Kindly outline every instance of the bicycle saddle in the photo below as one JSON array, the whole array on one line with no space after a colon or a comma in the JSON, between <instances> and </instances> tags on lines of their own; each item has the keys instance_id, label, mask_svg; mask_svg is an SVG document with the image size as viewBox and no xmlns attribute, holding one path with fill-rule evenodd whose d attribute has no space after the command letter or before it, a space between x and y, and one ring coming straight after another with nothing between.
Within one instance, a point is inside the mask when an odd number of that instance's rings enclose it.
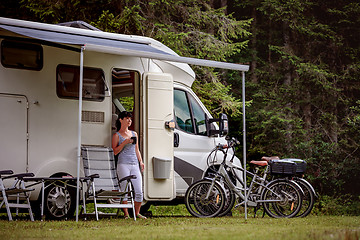
<instances>
[{"instance_id":1,"label":"bicycle saddle","mask_svg":"<svg viewBox=\"0 0 360 240\"><path fill-rule=\"evenodd\" d=\"M267 166L268 165L268 161L259 161L253 160L251 161L250 162L250 163L255 165L262 166Z\"/></svg>"}]
</instances>

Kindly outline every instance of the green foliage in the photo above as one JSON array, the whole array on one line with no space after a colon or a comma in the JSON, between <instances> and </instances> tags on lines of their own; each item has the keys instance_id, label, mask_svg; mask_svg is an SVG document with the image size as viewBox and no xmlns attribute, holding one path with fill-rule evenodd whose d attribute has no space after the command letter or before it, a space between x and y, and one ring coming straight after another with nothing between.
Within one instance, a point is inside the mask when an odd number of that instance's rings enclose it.
<instances>
[{"instance_id":1,"label":"green foliage","mask_svg":"<svg viewBox=\"0 0 360 240\"><path fill-rule=\"evenodd\" d=\"M67 21L67 15L72 16L80 14L85 14L81 10L81 5L82 5L80 0L65 0L61 1L55 0L37 1L31 0L21 0L21 4L36 16L43 22L58 23L62 21Z\"/></svg>"},{"instance_id":2,"label":"green foliage","mask_svg":"<svg viewBox=\"0 0 360 240\"><path fill-rule=\"evenodd\" d=\"M203 102L212 113L217 114L215 113L225 112L234 117L241 115L242 103L241 101L233 96L230 91L232 86L225 86L219 82L215 81L216 82L204 82L202 83L198 80L193 83L193 88L197 93L202 102ZM251 103L247 103L248 105Z\"/></svg>"},{"instance_id":3,"label":"green foliage","mask_svg":"<svg viewBox=\"0 0 360 240\"><path fill-rule=\"evenodd\" d=\"M139 5L135 5L130 7L125 6L125 7L120 16L120 25L123 29L122 32L126 34L133 34L133 29L135 29L137 33L138 32L142 32L143 34L143 27L144 23L143 22L147 19L142 16L141 16L139 12L140 11L140 7Z\"/></svg>"},{"instance_id":4,"label":"green foliage","mask_svg":"<svg viewBox=\"0 0 360 240\"><path fill-rule=\"evenodd\" d=\"M340 215L355 216L359 216L360 214L360 196L356 197L358 198L348 194L346 195L336 197L328 196L327 195L321 196L319 198L315 203L314 208L312 212L312 214L319 215L335 215L342 216Z\"/></svg>"},{"instance_id":5,"label":"green foliage","mask_svg":"<svg viewBox=\"0 0 360 240\"><path fill-rule=\"evenodd\" d=\"M118 18L113 15L115 14L110 13L109 10L104 10L106 11L103 11L99 18L98 18L96 22L91 22L91 26L92 25L97 28L104 30L102 31L111 32L116 32L116 29L118 29L121 27L121 23L119 19Z\"/></svg>"},{"instance_id":6,"label":"green foliage","mask_svg":"<svg viewBox=\"0 0 360 240\"><path fill-rule=\"evenodd\" d=\"M359 183L360 175L354 166L360 165L359 145L360 139L359 128L359 106L358 97L360 93L359 42L353 40L359 38L359 3L348 1L299 1L260 0L256 1L235 1L234 10L241 18L251 17L255 20L251 28L253 33L250 45L253 58L251 62L256 63L256 69L251 69L250 76L252 82L247 84L247 96L253 103L247 111L248 128L247 130L249 158L258 158L264 155L277 155L281 157L296 157L304 159L308 162L307 174L319 192L331 195L341 193L359 194Z\"/></svg>"},{"instance_id":7,"label":"green foliage","mask_svg":"<svg viewBox=\"0 0 360 240\"><path fill-rule=\"evenodd\" d=\"M150 5L155 18L158 13L162 14L160 18L156 20L152 27L146 27L151 30L151 34L146 34L155 38L168 46L180 55L184 56L208 59L220 61L224 61L245 49L248 43L247 39L251 33L247 30L252 20L235 20L232 15L225 15L225 8L216 9L209 7L209 1L192 1L188 0L178 1L169 0L167 1L152 1ZM216 69L195 67L194 68L199 80L196 81L193 88L213 114L216 115L223 111L230 115L235 116L239 116L241 102L231 95L231 86L219 79L223 76Z\"/></svg>"},{"instance_id":8,"label":"green foliage","mask_svg":"<svg viewBox=\"0 0 360 240\"><path fill-rule=\"evenodd\" d=\"M134 102L134 97L123 97L119 98L119 100L121 104L125 109L125 110L129 112L133 112Z\"/></svg>"}]
</instances>

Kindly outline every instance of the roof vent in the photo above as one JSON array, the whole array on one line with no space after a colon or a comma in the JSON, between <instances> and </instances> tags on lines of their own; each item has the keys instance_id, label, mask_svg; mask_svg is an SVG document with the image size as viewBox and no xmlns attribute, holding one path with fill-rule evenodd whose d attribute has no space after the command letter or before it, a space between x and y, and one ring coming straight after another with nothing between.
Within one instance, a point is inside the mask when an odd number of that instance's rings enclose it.
<instances>
[{"instance_id":1,"label":"roof vent","mask_svg":"<svg viewBox=\"0 0 360 240\"><path fill-rule=\"evenodd\" d=\"M101 30L83 21L70 21L72 22L67 22L56 24L58 25L71 27L85 29L97 31L101 31Z\"/></svg>"}]
</instances>

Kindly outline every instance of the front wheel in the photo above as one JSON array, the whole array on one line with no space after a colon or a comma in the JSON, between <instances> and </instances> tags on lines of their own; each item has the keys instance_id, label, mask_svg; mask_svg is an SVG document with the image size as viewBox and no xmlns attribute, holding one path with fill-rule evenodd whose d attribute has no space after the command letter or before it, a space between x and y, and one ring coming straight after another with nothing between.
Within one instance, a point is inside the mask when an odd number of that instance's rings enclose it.
<instances>
[{"instance_id":1,"label":"front wheel","mask_svg":"<svg viewBox=\"0 0 360 240\"><path fill-rule=\"evenodd\" d=\"M74 188L65 186L64 184L59 182L55 182L55 183L48 185L45 190L44 199L44 212L47 218L56 220L60 220L73 217L76 209L76 189Z\"/></svg>"},{"instance_id":2,"label":"front wheel","mask_svg":"<svg viewBox=\"0 0 360 240\"><path fill-rule=\"evenodd\" d=\"M276 218L284 218L284 217L288 218L295 217L301 208L302 200L302 194L299 189L296 185L288 181L282 181L276 180L269 183L262 193L261 196L261 200L265 201L263 204L266 213L270 216Z\"/></svg>"},{"instance_id":3,"label":"front wheel","mask_svg":"<svg viewBox=\"0 0 360 240\"><path fill-rule=\"evenodd\" d=\"M209 217L214 217L218 215L223 209L226 200L226 196L224 191L222 187L218 183L207 180L201 180L196 182L189 187L186 192L185 197L185 204L187 209L191 215L202 218Z\"/></svg>"}]
</instances>

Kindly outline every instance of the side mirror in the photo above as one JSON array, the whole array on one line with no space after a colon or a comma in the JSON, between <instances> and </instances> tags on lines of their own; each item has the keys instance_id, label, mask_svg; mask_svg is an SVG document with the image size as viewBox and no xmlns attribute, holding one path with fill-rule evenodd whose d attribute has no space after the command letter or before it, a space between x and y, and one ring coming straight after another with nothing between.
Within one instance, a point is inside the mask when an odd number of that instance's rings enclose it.
<instances>
[{"instance_id":1,"label":"side mirror","mask_svg":"<svg viewBox=\"0 0 360 240\"><path fill-rule=\"evenodd\" d=\"M219 117L220 121L219 119L219 126L220 136L224 136L228 134L229 130L228 123L228 119L226 114L222 113L221 113Z\"/></svg>"},{"instance_id":2,"label":"side mirror","mask_svg":"<svg viewBox=\"0 0 360 240\"><path fill-rule=\"evenodd\" d=\"M228 119L226 114L222 113L221 113L217 119L209 119L207 115L205 113L205 120L206 124L207 136L217 136L215 135L223 136L227 135L229 130L228 123ZM212 125L210 124L214 122L217 122L219 126L219 130L213 129Z\"/></svg>"}]
</instances>

